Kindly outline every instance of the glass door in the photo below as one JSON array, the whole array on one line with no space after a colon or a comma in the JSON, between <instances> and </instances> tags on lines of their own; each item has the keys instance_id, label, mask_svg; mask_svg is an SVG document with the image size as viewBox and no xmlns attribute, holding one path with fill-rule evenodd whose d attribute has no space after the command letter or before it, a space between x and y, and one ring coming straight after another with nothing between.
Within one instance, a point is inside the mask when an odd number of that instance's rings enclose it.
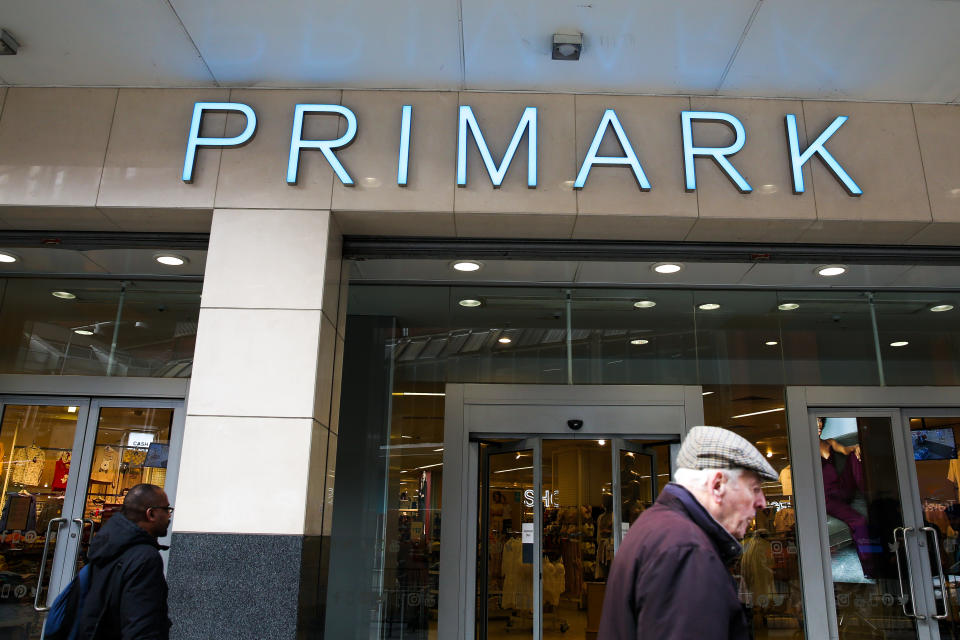
<instances>
[{"instance_id":1,"label":"glass door","mask_svg":"<svg viewBox=\"0 0 960 640\"><path fill-rule=\"evenodd\" d=\"M658 465L669 457L670 441L645 443L617 438L534 438L522 440L482 442L480 452L476 638L487 640L524 637L533 640L560 640L564 638L593 638L598 632L608 574L623 524L628 525L654 502L661 485L657 475L669 476L669 468Z\"/></svg>"},{"instance_id":2,"label":"glass door","mask_svg":"<svg viewBox=\"0 0 960 640\"><path fill-rule=\"evenodd\" d=\"M957 599L960 588L960 479L960 463L957 446L960 441L960 411L904 410L902 423L907 427L908 451L915 490L918 528L905 534L914 538L918 546L926 545L922 578L929 603L925 612L928 617L932 636L944 640L960 638L960 604Z\"/></svg>"},{"instance_id":3,"label":"glass door","mask_svg":"<svg viewBox=\"0 0 960 640\"><path fill-rule=\"evenodd\" d=\"M542 509L538 508L541 483L539 464L541 443L539 438L505 443L488 443L483 445L480 473L480 510L477 635L482 639L506 637L540 639L540 536L535 533L540 527Z\"/></svg>"},{"instance_id":4,"label":"glass door","mask_svg":"<svg viewBox=\"0 0 960 640\"><path fill-rule=\"evenodd\" d=\"M911 468L914 452L906 446L905 433L898 411L861 411L811 410L811 417L818 434L817 443L820 484L817 488L825 506L828 547L824 552L830 570L826 577L833 591L838 637L894 638L907 640L937 638L936 630L930 624L931 598L933 594L929 557L935 557L932 541L936 536L918 515L920 511ZM935 448L938 452L942 443L938 440Z\"/></svg>"},{"instance_id":5,"label":"glass door","mask_svg":"<svg viewBox=\"0 0 960 640\"><path fill-rule=\"evenodd\" d=\"M167 480L168 460L178 460L179 442L177 425L182 423L182 401L104 400L85 398L0 398L0 570L0 638L40 639L46 608L84 564L90 540L108 519L119 512L125 492L137 483L146 482L166 488L172 500L173 482Z\"/></svg>"},{"instance_id":6,"label":"glass door","mask_svg":"<svg viewBox=\"0 0 960 640\"><path fill-rule=\"evenodd\" d=\"M77 528L70 505L77 491L77 477L70 472L73 452L79 449L89 409L89 401L85 399L58 398L39 403L34 399L8 398L0 401L0 476L3 480L0 495L0 637L40 638L43 620L42 610L52 593L58 593L59 573L68 537L76 534Z\"/></svg>"}]
</instances>

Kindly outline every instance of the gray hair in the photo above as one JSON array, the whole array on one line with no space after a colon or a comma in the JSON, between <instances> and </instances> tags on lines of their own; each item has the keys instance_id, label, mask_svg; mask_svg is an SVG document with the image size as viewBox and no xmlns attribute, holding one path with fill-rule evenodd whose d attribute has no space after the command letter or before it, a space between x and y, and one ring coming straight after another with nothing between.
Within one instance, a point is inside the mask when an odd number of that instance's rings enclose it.
<instances>
[{"instance_id":1,"label":"gray hair","mask_svg":"<svg viewBox=\"0 0 960 640\"><path fill-rule=\"evenodd\" d=\"M706 489L710 479L717 471L721 471L729 482L734 485L738 484L744 469L740 468L718 469L700 469L678 468L674 472L674 482L693 492L697 492Z\"/></svg>"}]
</instances>

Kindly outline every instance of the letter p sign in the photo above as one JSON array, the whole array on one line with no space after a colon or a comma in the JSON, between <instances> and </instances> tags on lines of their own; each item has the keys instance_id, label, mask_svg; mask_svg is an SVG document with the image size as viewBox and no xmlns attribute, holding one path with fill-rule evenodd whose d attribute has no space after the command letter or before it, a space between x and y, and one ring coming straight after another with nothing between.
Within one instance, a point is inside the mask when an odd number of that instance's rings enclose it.
<instances>
[{"instance_id":1,"label":"letter p sign","mask_svg":"<svg viewBox=\"0 0 960 640\"><path fill-rule=\"evenodd\" d=\"M218 147L238 146L247 142L254 134L256 127L256 116L252 108L245 104L237 103L221 103L197 102L195 104L183 167L182 180L187 183L192 182L197 148L205 146ZM204 111L237 112L242 113L246 119L246 126L242 133L234 137L225 138L213 137L200 137L199 133Z\"/></svg>"}]
</instances>

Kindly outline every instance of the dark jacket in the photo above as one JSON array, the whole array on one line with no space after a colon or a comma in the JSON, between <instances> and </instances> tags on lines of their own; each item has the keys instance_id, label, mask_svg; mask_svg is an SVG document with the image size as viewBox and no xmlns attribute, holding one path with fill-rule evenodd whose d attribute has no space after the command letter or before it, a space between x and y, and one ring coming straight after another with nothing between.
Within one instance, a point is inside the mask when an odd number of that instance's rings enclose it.
<instances>
[{"instance_id":1,"label":"dark jacket","mask_svg":"<svg viewBox=\"0 0 960 640\"><path fill-rule=\"evenodd\" d=\"M88 558L92 570L90 588L81 613L78 639L83 640L168 640L170 623L167 613L167 585L163 571L163 564L156 539L121 514L113 515L93 539L89 547Z\"/></svg>"},{"instance_id":2,"label":"dark jacket","mask_svg":"<svg viewBox=\"0 0 960 640\"><path fill-rule=\"evenodd\" d=\"M672 483L667 485L653 506L643 512L627 533L611 566L606 589L598 640L746 640L751 636L747 618L738 598L738 589L727 567L743 552L740 544L714 520L690 492L678 485Z\"/></svg>"}]
</instances>

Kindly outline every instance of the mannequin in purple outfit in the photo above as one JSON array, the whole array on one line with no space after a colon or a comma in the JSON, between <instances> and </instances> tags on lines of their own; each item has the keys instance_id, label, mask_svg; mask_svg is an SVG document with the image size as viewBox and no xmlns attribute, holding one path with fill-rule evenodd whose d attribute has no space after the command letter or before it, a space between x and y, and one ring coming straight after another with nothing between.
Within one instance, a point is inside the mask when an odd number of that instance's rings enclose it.
<instances>
[{"instance_id":1,"label":"mannequin in purple outfit","mask_svg":"<svg viewBox=\"0 0 960 640\"><path fill-rule=\"evenodd\" d=\"M864 575L870 577L873 573L873 558L870 552L871 542L866 517L850 505L858 491L862 491L864 478L861 457L860 445L846 446L841 445L834 439L819 439L824 493L827 514L841 520L850 528ZM838 471L836 460L837 455L845 456L846 460L842 471ZM824 427L824 418L818 418L818 433L822 434Z\"/></svg>"}]
</instances>

